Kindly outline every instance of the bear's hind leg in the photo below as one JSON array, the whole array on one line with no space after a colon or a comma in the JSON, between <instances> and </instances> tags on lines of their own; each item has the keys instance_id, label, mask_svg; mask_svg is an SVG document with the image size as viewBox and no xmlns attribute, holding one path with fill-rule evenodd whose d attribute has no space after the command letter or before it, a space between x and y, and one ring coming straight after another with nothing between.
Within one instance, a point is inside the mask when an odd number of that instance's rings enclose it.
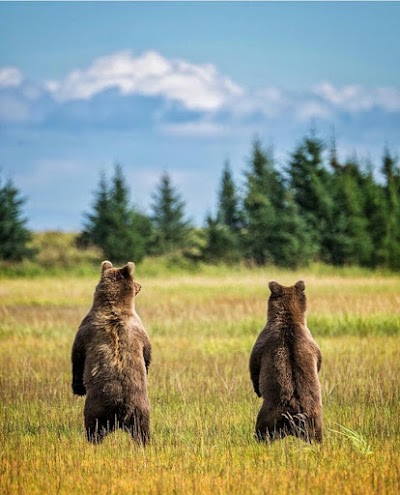
<instances>
[{"instance_id":1,"label":"bear's hind leg","mask_svg":"<svg viewBox=\"0 0 400 495\"><path fill-rule=\"evenodd\" d=\"M266 406L264 402L258 414L256 422L255 431L255 436L258 441L266 441L272 442L275 440L282 438L286 435L286 431L282 427L281 422L277 422L277 421L271 410Z\"/></svg>"},{"instance_id":2,"label":"bear's hind leg","mask_svg":"<svg viewBox=\"0 0 400 495\"><path fill-rule=\"evenodd\" d=\"M92 416L85 419L85 425L87 440L92 443L97 444L101 443L109 432L114 431L116 426L116 420L114 415L114 418L102 417L99 418Z\"/></svg>"},{"instance_id":3,"label":"bear's hind leg","mask_svg":"<svg viewBox=\"0 0 400 495\"><path fill-rule=\"evenodd\" d=\"M312 440L318 442L318 443L322 443L323 439L322 424L322 419L319 417L317 417L312 420L310 429L311 429L312 436Z\"/></svg>"},{"instance_id":4,"label":"bear's hind leg","mask_svg":"<svg viewBox=\"0 0 400 495\"><path fill-rule=\"evenodd\" d=\"M134 413L129 416L123 423L123 428L130 433L133 439L140 444L144 446L149 443L150 439L150 431L149 412L139 411L141 410L136 409Z\"/></svg>"}]
</instances>

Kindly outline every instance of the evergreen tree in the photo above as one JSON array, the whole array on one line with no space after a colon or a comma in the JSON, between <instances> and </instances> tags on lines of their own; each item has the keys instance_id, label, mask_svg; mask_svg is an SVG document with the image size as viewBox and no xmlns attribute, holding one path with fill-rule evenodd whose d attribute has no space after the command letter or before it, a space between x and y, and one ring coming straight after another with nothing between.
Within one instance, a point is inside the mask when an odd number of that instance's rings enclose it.
<instances>
[{"instance_id":1,"label":"evergreen tree","mask_svg":"<svg viewBox=\"0 0 400 495\"><path fill-rule=\"evenodd\" d=\"M98 190L94 192L94 199L92 207L92 212L84 213L84 224L83 229L78 239L78 244L83 247L90 245L94 245L101 248L105 244L110 231L111 219L112 212L111 208L110 191L104 172L101 172L99 181Z\"/></svg>"},{"instance_id":2,"label":"evergreen tree","mask_svg":"<svg viewBox=\"0 0 400 495\"><path fill-rule=\"evenodd\" d=\"M230 263L239 261L241 257L240 241L237 233L225 224L220 222L218 218L213 218L209 215L206 216L206 226L204 230L206 239L205 245L202 251L202 257L204 261L211 262L216 262L221 261Z\"/></svg>"},{"instance_id":3,"label":"evergreen tree","mask_svg":"<svg viewBox=\"0 0 400 495\"><path fill-rule=\"evenodd\" d=\"M370 267L376 267L385 264L386 254L385 255L384 241L386 234L386 223L387 219L386 208L386 201L384 189L381 184L377 183L374 177L373 168L372 164L368 164L363 174L361 189L363 193L364 201L364 215L368 223L367 228L371 238L372 246L372 250L370 262Z\"/></svg>"},{"instance_id":4,"label":"evergreen tree","mask_svg":"<svg viewBox=\"0 0 400 495\"><path fill-rule=\"evenodd\" d=\"M384 152L382 170L385 180L384 188L386 213L386 225L385 234L382 243L382 260L384 265L390 268L400 270L400 170L397 164L397 159L391 155L390 151L386 148Z\"/></svg>"},{"instance_id":5,"label":"evergreen tree","mask_svg":"<svg viewBox=\"0 0 400 495\"><path fill-rule=\"evenodd\" d=\"M222 175L218 199L218 210L217 217L218 221L230 229L235 232L239 231L241 222L239 206L239 200L230 167L228 159L225 163Z\"/></svg>"},{"instance_id":6,"label":"evergreen tree","mask_svg":"<svg viewBox=\"0 0 400 495\"><path fill-rule=\"evenodd\" d=\"M204 260L212 262L219 261L230 262L239 261L242 255L240 240L241 217L239 207L239 199L237 194L230 167L229 161L225 161L224 167L221 179L218 195L218 208L215 220L210 214L206 218L206 225L204 230L206 243L203 249L202 256Z\"/></svg>"},{"instance_id":7,"label":"evergreen tree","mask_svg":"<svg viewBox=\"0 0 400 495\"><path fill-rule=\"evenodd\" d=\"M170 252L176 249L184 248L190 226L190 222L185 219L185 203L178 192L174 187L168 173L164 172L157 190L153 195L152 214L152 219L154 231L153 246L153 252L156 254L162 254Z\"/></svg>"},{"instance_id":8,"label":"evergreen tree","mask_svg":"<svg viewBox=\"0 0 400 495\"><path fill-rule=\"evenodd\" d=\"M112 179L109 195L109 207L110 211L109 218L109 228L106 240L107 251L112 259L123 262L126 258L128 253L132 253L133 257L136 253L138 241L141 251L143 248L134 229L132 208L130 204L129 191L127 184L120 165L116 165L114 176Z\"/></svg>"},{"instance_id":9,"label":"evergreen tree","mask_svg":"<svg viewBox=\"0 0 400 495\"><path fill-rule=\"evenodd\" d=\"M250 163L250 169L246 174L245 195L243 205L244 222L245 226L243 234L246 256L257 264L264 264L279 259L280 248L279 227L279 214L282 208L284 193L283 180L275 169L271 152L267 152L262 149L260 142L257 138L253 144L252 156Z\"/></svg>"},{"instance_id":10,"label":"evergreen tree","mask_svg":"<svg viewBox=\"0 0 400 495\"><path fill-rule=\"evenodd\" d=\"M141 261L146 253L149 233L150 222L141 214L133 209L130 204L129 191L121 166L116 165L113 177L109 186L103 173L100 178L98 191L95 192L95 196L92 213L85 214L85 221L83 230L80 237L81 244L85 245L92 244L98 246L103 252L103 256L117 263L125 263L130 260L137 262Z\"/></svg>"},{"instance_id":11,"label":"evergreen tree","mask_svg":"<svg viewBox=\"0 0 400 495\"><path fill-rule=\"evenodd\" d=\"M0 178L0 259L10 261L20 261L25 257L29 257L33 254L32 250L28 248L28 243L31 239L31 234L26 225L27 221L22 215L22 208L25 202L24 198L20 194L18 190L13 184L11 180L7 181L3 186Z\"/></svg>"},{"instance_id":12,"label":"evergreen tree","mask_svg":"<svg viewBox=\"0 0 400 495\"><path fill-rule=\"evenodd\" d=\"M278 233L280 249L279 253L274 260L277 265L289 268L294 268L307 265L314 260L316 254L317 248L313 240L312 234L306 222L300 214L299 208L294 199L292 191L288 190L285 193L284 202L282 206L282 210L279 216L280 220Z\"/></svg>"},{"instance_id":13,"label":"evergreen tree","mask_svg":"<svg viewBox=\"0 0 400 495\"><path fill-rule=\"evenodd\" d=\"M353 264L370 267L373 253L373 244L370 233L368 229L369 224L368 219L365 214L365 200L363 188L364 183L364 179L356 159L349 161L343 166L337 165L333 178L334 208L334 247L331 260L336 265Z\"/></svg>"},{"instance_id":14,"label":"evergreen tree","mask_svg":"<svg viewBox=\"0 0 400 495\"><path fill-rule=\"evenodd\" d=\"M312 235L313 241L318 248L318 257L325 262L332 262L335 243L334 222L334 203L332 193L332 177L324 166L322 158L324 146L322 142L314 136L304 138L296 148L291 157L288 170L290 188L294 191L294 199L298 206L300 215L305 219L309 231Z\"/></svg>"}]
</instances>

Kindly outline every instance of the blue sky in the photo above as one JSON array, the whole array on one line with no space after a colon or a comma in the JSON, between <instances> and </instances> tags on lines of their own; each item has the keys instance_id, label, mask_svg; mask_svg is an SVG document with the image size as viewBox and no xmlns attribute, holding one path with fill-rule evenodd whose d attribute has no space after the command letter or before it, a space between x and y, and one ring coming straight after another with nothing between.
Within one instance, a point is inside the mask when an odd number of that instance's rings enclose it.
<instances>
[{"instance_id":1,"label":"blue sky","mask_svg":"<svg viewBox=\"0 0 400 495\"><path fill-rule=\"evenodd\" d=\"M294 147L314 124L320 136L328 141L334 125L340 158L344 159L356 152L361 159L371 158L378 170L383 147L388 144L394 153L400 152L400 36L398 27L400 2L362 2L350 3L257 2L47 3L0 2L0 165L3 177L10 177L27 198L25 211L32 229L80 230L83 212L89 210L101 170L111 174L115 161L122 164L136 205L147 212L162 171L167 170L187 204L187 214L199 224L214 207L223 163L229 158L238 186L242 181L253 138L257 134L266 146L273 145L278 166L284 166Z\"/></svg>"}]
</instances>

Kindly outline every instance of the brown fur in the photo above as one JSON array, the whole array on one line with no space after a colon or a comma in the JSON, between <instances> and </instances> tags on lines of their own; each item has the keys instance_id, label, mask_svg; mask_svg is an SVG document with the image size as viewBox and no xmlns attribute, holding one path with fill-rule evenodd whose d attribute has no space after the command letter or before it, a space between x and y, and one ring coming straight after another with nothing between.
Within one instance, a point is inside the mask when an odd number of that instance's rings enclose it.
<instances>
[{"instance_id":1,"label":"brown fur","mask_svg":"<svg viewBox=\"0 0 400 495\"><path fill-rule=\"evenodd\" d=\"M120 428L130 432L133 438L140 444L145 444L150 440L149 419L149 404L147 388L147 378L151 355L151 345L146 331L135 309L135 296L142 286L133 280L134 263L129 263L121 269L115 269L109 261L103 261L101 279L96 288L92 307L78 329L72 349L73 392L78 395L87 395L84 410L85 427L88 440L96 443L102 440L108 432Z\"/></svg>"},{"instance_id":2,"label":"brown fur","mask_svg":"<svg viewBox=\"0 0 400 495\"><path fill-rule=\"evenodd\" d=\"M321 390L318 374L321 364L321 353L307 326L305 315L306 307L305 284L301 280L291 287L284 287L272 280L269 285L271 292L268 304L268 312L267 323L254 344L250 359L250 374L256 394L264 399L256 421L255 434L259 440L281 438L289 434L300 437L307 441L322 441L322 411Z\"/></svg>"}]
</instances>

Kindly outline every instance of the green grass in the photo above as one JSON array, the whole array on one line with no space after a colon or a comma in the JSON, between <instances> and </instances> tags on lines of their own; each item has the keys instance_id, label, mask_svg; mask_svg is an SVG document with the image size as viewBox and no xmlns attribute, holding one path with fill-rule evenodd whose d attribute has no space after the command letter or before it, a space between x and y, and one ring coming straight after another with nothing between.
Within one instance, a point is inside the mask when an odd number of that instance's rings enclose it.
<instances>
[{"instance_id":1,"label":"green grass","mask_svg":"<svg viewBox=\"0 0 400 495\"><path fill-rule=\"evenodd\" d=\"M153 359L150 371L150 384L152 443L144 450L138 447L122 432L110 435L100 447L86 444L82 423L84 399L73 396L71 390L70 350L76 329L89 307L97 279L68 276L62 278L2 279L0 290L0 492L6 494L189 494L396 494L400 492L400 389L398 385L400 373L400 276L359 271L337 272L316 267L300 272L259 269L203 267L195 273L154 274L142 267L136 274L143 287L136 305L152 339ZM300 278L306 280L309 305L309 325L322 350L323 360L321 375L325 424L325 439L322 446L310 446L292 437L272 445L259 445L253 439L253 428L260 401L253 393L248 371L249 354L255 339L264 324L270 277L290 285Z\"/></svg>"}]
</instances>

